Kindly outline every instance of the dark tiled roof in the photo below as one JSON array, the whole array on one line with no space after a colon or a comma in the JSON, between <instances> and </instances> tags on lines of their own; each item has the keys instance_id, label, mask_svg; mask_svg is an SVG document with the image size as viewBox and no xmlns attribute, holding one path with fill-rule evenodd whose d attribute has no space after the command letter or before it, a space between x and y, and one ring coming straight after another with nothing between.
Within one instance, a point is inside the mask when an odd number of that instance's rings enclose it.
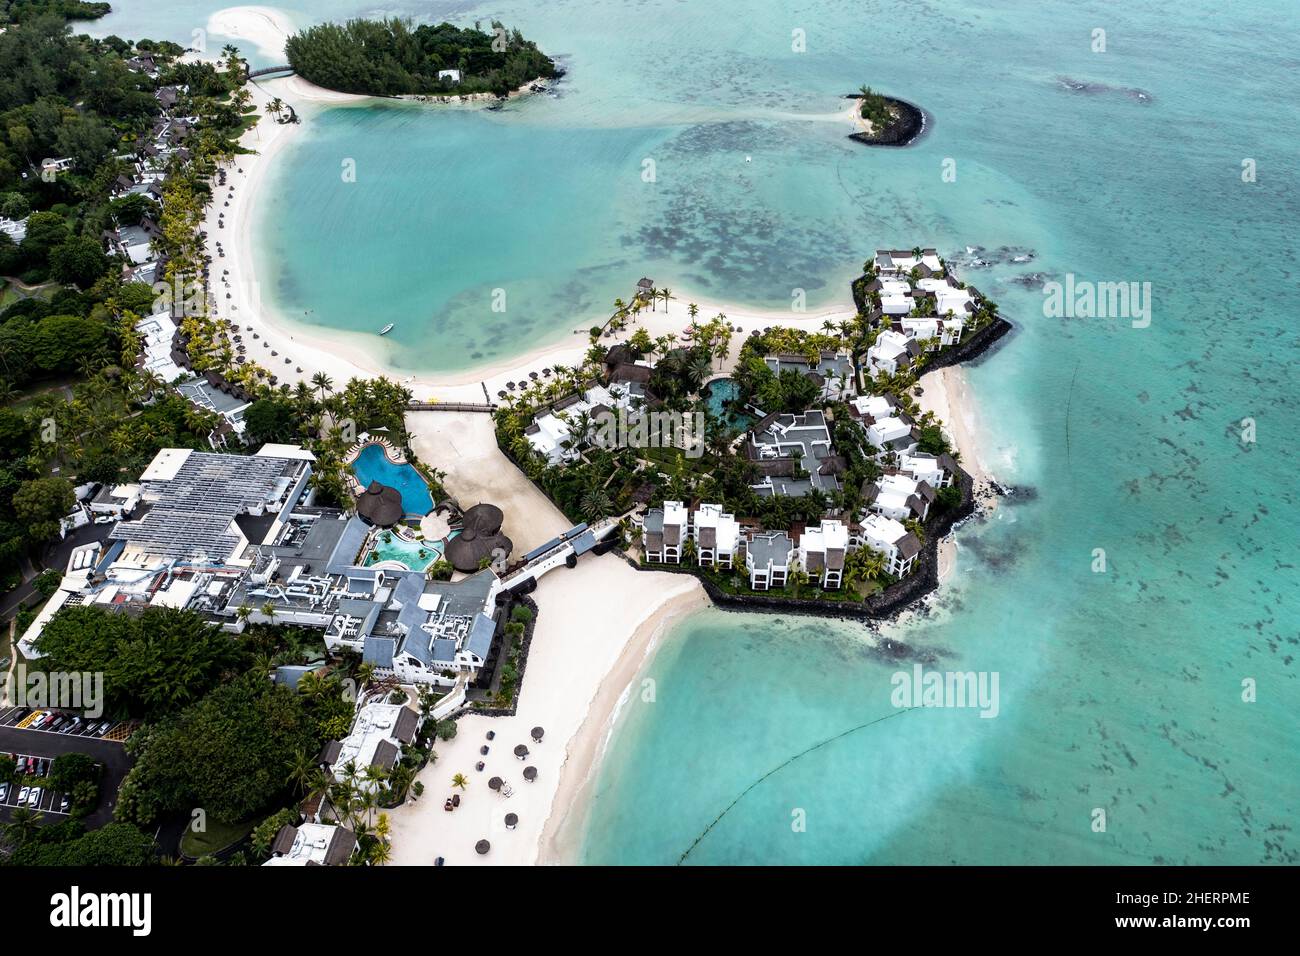
<instances>
[{"instance_id":1,"label":"dark tiled roof","mask_svg":"<svg viewBox=\"0 0 1300 956\"><path fill-rule=\"evenodd\" d=\"M381 740L377 745L371 762L371 766L381 767L385 770L391 770L397 761L399 754L398 747L388 740Z\"/></svg>"},{"instance_id":2,"label":"dark tiled roof","mask_svg":"<svg viewBox=\"0 0 1300 956\"><path fill-rule=\"evenodd\" d=\"M325 855L324 865L329 866L343 865L348 862L356 845L356 836L352 831L341 826L335 829Z\"/></svg>"},{"instance_id":3,"label":"dark tiled roof","mask_svg":"<svg viewBox=\"0 0 1300 956\"><path fill-rule=\"evenodd\" d=\"M398 713L393 732L393 736L405 744L411 743L415 738L418 722L418 715L409 707L403 707Z\"/></svg>"},{"instance_id":4,"label":"dark tiled roof","mask_svg":"<svg viewBox=\"0 0 1300 956\"><path fill-rule=\"evenodd\" d=\"M278 832L271 846L271 852L275 855L281 855L289 852L292 848L298 832L297 828L291 825L285 825Z\"/></svg>"},{"instance_id":5,"label":"dark tiled roof","mask_svg":"<svg viewBox=\"0 0 1300 956\"><path fill-rule=\"evenodd\" d=\"M921 544L915 535L910 532L894 543L901 557L905 558L910 558L915 556L921 551Z\"/></svg>"}]
</instances>

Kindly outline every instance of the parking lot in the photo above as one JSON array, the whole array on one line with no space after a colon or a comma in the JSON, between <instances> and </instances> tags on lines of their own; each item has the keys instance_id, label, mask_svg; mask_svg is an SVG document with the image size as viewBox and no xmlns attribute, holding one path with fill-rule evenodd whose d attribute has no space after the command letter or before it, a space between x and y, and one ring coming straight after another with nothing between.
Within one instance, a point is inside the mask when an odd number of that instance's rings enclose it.
<instances>
[{"instance_id":1,"label":"parking lot","mask_svg":"<svg viewBox=\"0 0 1300 956\"><path fill-rule=\"evenodd\" d=\"M33 785L19 787L12 784L0 784L0 807L4 808L27 807L32 810L55 816L66 815L67 807L65 796L33 782ZM0 750L0 756L11 756L18 762L19 772L40 778L48 776L52 759L26 754L9 753Z\"/></svg>"},{"instance_id":2,"label":"parking lot","mask_svg":"<svg viewBox=\"0 0 1300 956\"><path fill-rule=\"evenodd\" d=\"M39 732L65 735L114 739L118 723L105 718L93 719L73 714L66 714L49 710L34 710L22 707L11 707L0 710L0 727L11 727Z\"/></svg>"},{"instance_id":3,"label":"parking lot","mask_svg":"<svg viewBox=\"0 0 1300 956\"><path fill-rule=\"evenodd\" d=\"M93 829L111 820L118 789L132 762L121 741L133 730L134 722L120 723L110 722L105 731L86 731L84 724L69 728L64 724L49 730L31 726L40 721L31 719L41 711L32 712L21 708L10 708L0 711L0 753L46 762L45 774L54 757L67 753L86 753L103 767L100 789L100 803L84 820L87 827ZM35 808L50 824L67 818L60 809L62 798L42 787ZM7 822L21 795L21 790L10 786L0 802L0 822ZM32 800L30 789L27 799Z\"/></svg>"}]
</instances>

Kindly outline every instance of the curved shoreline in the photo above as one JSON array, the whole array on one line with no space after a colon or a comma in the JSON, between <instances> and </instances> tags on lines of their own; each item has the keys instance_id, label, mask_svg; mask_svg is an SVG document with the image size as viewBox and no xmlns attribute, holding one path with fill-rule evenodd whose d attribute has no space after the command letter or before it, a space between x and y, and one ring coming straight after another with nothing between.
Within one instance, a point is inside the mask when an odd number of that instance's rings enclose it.
<instances>
[{"instance_id":1,"label":"curved shoreline","mask_svg":"<svg viewBox=\"0 0 1300 956\"><path fill-rule=\"evenodd\" d=\"M867 146L902 147L909 146L921 139L932 125L926 111L910 102L893 97L883 97L888 103L898 108L900 113L899 120L882 133L878 134L869 129L860 112L861 95L845 94L853 103L850 112L861 131L848 135L849 139Z\"/></svg>"}]
</instances>

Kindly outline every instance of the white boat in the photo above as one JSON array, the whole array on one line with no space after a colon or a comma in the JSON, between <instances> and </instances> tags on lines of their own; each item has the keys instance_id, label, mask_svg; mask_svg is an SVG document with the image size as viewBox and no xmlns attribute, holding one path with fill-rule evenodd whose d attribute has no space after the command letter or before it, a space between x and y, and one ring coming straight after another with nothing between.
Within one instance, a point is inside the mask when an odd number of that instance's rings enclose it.
<instances>
[{"instance_id":1,"label":"white boat","mask_svg":"<svg viewBox=\"0 0 1300 956\"><path fill-rule=\"evenodd\" d=\"M394 327L394 323L389 323L379 330L378 334L382 336L390 332Z\"/></svg>"}]
</instances>

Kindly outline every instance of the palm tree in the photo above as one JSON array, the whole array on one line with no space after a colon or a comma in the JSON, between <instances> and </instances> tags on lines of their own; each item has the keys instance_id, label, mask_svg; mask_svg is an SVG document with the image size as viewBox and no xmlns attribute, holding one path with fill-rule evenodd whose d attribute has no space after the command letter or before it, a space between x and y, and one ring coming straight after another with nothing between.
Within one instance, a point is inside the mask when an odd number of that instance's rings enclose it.
<instances>
[{"instance_id":1,"label":"palm tree","mask_svg":"<svg viewBox=\"0 0 1300 956\"><path fill-rule=\"evenodd\" d=\"M314 374L312 378L312 384L318 391L323 402L326 394L333 390L333 384L332 379L323 371Z\"/></svg>"},{"instance_id":2,"label":"palm tree","mask_svg":"<svg viewBox=\"0 0 1300 956\"><path fill-rule=\"evenodd\" d=\"M673 297L670 289L664 288L659 290L659 297L662 298L665 304L665 311L667 314L669 307L669 302Z\"/></svg>"},{"instance_id":3,"label":"palm tree","mask_svg":"<svg viewBox=\"0 0 1300 956\"><path fill-rule=\"evenodd\" d=\"M592 488L585 492L580 501L580 509L584 517L589 523L597 521L609 514L614 507L608 494L602 488Z\"/></svg>"},{"instance_id":4,"label":"palm tree","mask_svg":"<svg viewBox=\"0 0 1300 956\"><path fill-rule=\"evenodd\" d=\"M467 789L468 780L462 773L456 773L452 779L452 787L458 787L464 791Z\"/></svg>"},{"instance_id":5,"label":"palm tree","mask_svg":"<svg viewBox=\"0 0 1300 956\"><path fill-rule=\"evenodd\" d=\"M299 752L294 755L286 782L293 784L298 791L306 792L315 775L319 771L319 767L315 764L313 757L304 752Z\"/></svg>"},{"instance_id":6,"label":"palm tree","mask_svg":"<svg viewBox=\"0 0 1300 956\"><path fill-rule=\"evenodd\" d=\"M36 831L43 819L43 815L26 807L17 807L10 813L10 822L4 826L7 835L17 843L23 843Z\"/></svg>"},{"instance_id":7,"label":"palm tree","mask_svg":"<svg viewBox=\"0 0 1300 956\"><path fill-rule=\"evenodd\" d=\"M375 671L375 665L371 662L364 662L357 667L357 678L359 685L363 688L367 687L374 679Z\"/></svg>"}]
</instances>

